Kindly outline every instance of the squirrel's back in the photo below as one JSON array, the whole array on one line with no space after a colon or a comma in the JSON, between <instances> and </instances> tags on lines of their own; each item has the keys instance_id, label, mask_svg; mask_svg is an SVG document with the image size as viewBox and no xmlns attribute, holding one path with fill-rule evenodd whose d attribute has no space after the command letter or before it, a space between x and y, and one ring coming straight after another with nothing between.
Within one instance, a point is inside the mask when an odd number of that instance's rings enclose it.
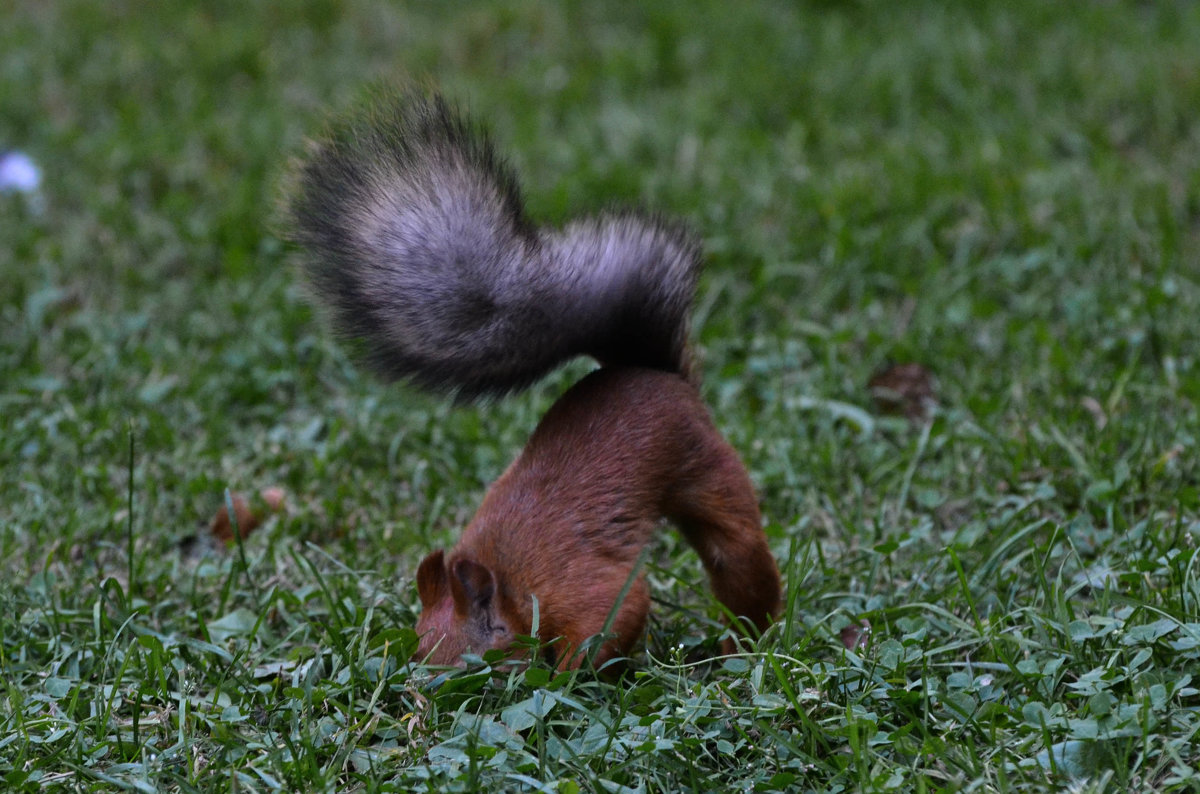
<instances>
[{"instance_id":1,"label":"squirrel's back","mask_svg":"<svg viewBox=\"0 0 1200 794\"><path fill-rule=\"evenodd\" d=\"M407 95L381 103L333 125L296 168L288 210L294 238L305 250L304 266L311 288L330 311L334 327L354 344L376 373L469 398L521 389L570 357L589 354L604 364L638 365L689 374L687 331L700 260L699 243L681 226L653 215L634 212L611 213L574 221L560 230L540 229L526 217L516 179L494 150L487 136L438 97Z\"/></svg>"}]
</instances>

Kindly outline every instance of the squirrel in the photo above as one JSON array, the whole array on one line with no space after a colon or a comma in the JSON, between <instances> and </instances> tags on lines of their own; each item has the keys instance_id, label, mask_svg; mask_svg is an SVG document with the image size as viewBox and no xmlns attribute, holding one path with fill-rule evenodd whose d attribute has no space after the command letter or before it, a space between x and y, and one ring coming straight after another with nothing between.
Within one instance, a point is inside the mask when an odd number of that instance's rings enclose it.
<instances>
[{"instance_id":1,"label":"squirrel","mask_svg":"<svg viewBox=\"0 0 1200 794\"><path fill-rule=\"evenodd\" d=\"M742 633L765 630L781 610L781 577L762 528L755 491L741 459L715 427L697 389L687 336L701 258L700 244L683 225L640 210L611 212L570 222L558 230L539 227L526 216L518 181L483 129L436 93L400 92L339 119L295 162L284 206L292 240L301 248L301 272L338 333L377 375L466 400L497 397L522 389L571 358L589 355L601 365L565 392L542 419L521 453L489 490L455 547L426 555L415 573L420 604L416 658L438 665L458 665L463 654L510 648L518 636L533 633L535 609L541 638L562 638L545 646L546 659L563 670L583 663L586 640L607 630L592 660L596 667L625 658L643 633L650 606L649 588L638 567L643 550L664 518L675 525L700 555L715 594ZM725 638L723 652L736 650L732 637Z\"/></svg>"}]
</instances>

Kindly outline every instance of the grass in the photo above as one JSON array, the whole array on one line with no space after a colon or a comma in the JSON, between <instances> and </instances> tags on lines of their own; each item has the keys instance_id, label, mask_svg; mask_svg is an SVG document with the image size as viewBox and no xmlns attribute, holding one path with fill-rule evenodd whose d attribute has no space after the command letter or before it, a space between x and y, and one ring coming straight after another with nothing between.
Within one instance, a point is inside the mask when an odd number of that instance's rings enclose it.
<instances>
[{"instance_id":1,"label":"grass","mask_svg":"<svg viewBox=\"0 0 1200 794\"><path fill-rule=\"evenodd\" d=\"M357 2L143 4L17 1L0 25L0 146L27 151L45 170L40 196L0 194L0 777L9 790L1027 791L1200 791L1200 495L1197 330L1200 302L1200 7L1190 3L796 3L380 4ZM720 617L692 552L667 532L649 559L656 606L645 648L620 683L489 661L452 675L406 665L416 608L410 573L429 548L448 544L553 399L586 368L579 364L528 393L491 406L459 407L372 381L349 363L305 306L274 223L279 171L330 109L346 108L373 81L433 80L488 122L522 175L535 217L554 222L613 203L643 203L688 219L704 237L709 260L697 311L707 402L754 475L789 592L785 620L741 655L715 660ZM229 490L251 491L272 484L289 492L289 511L229 553L194 542ZM866 384L889 362L916 363L935 375L937 407L927 424L881 413ZM865 648L840 637L863 619L872 627Z\"/></svg>"}]
</instances>

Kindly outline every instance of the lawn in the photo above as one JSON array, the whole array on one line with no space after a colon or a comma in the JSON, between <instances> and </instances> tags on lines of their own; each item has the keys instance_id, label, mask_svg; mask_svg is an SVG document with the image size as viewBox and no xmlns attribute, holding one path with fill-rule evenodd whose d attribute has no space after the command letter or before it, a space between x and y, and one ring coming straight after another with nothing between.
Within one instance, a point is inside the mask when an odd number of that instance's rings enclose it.
<instances>
[{"instance_id":1,"label":"lawn","mask_svg":"<svg viewBox=\"0 0 1200 794\"><path fill-rule=\"evenodd\" d=\"M1200 4L1185 2L588 2L69 2L14 0L0 14L0 149L20 149L43 169L37 193L0 193L0 785L8 790L677 792L682 791L1200 791ZM550 224L613 205L644 205L687 220L706 243L695 330L707 404L752 473L788 593L782 621L738 655L719 658L720 616L694 552L665 530L647 562L655 602L649 635L619 682L488 658L454 674L407 664L418 603L411 575L428 550L449 544L555 397L589 368L580 361L520 396L467 407L373 380L333 339L305 299L278 214L285 165L330 113L351 108L373 85L435 84L486 123L522 178L533 217ZM274 485L286 491L286 510L231 549L210 541L208 524L226 496ZM898 413L875 382L893 364L928 378L929 402Z\"/></svg>"}]
</instances>

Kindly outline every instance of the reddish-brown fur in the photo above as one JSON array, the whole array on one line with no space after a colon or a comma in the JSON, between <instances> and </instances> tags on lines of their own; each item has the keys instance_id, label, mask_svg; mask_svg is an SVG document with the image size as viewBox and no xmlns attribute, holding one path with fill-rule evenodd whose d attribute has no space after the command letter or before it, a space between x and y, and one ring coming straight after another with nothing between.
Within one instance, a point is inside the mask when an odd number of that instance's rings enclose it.
<instances>
[{"instance_id":1,"label":"reddish-brown fur","mask_svg":"<svg viewBox=\"0 0 1200 794\"><path fill-rule=\"evenodd\" d=\"M417 583L423 609L417 627L421 640L416 656L438 664L457 664L462 653L509 647L516 635L531 633L534 596L539 607L541 638L563 638L552 647L559 667L575 667L583 660L576 652L586 639L603 631L607 617L661 519L671 520L699 553L718 599L735 615L762 631L780 611L781 591L778 569L765 540L753 487L736 453L716 430L695 388L677 374L641 368L613 367L598 370L574 385L547 413L518 458L488 491L477 513L452 551L429 554L418 568ZM644 630L650 603L649 590L640 571L617 613L608 638L595 659L597 664L628 653Z\"/></svg>"}]
</instances>

